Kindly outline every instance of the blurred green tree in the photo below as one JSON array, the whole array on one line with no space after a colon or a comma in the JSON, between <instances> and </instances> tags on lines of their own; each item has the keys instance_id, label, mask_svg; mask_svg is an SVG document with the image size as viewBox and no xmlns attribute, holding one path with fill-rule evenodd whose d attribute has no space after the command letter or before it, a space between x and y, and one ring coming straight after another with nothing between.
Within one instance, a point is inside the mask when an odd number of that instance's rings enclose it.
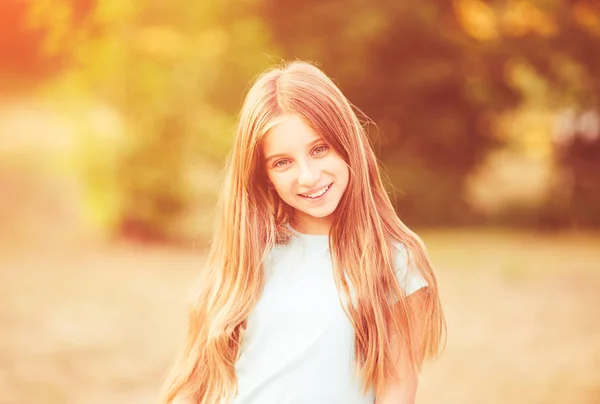
<instances>
[{"instance_id":1,"label":"blurred green tree","mask_svg":"<svg viewBox=\"0 0 600 404\"><path fill-rule=\"evenodd\" d=\"M154 239L187 238L191 231L190 210L211 209L215 188L207 162L217 168L222 164L233 134L235 116L249 81L264 67L282 59L304 59L318 62L354 103L378 124L370 131L396 195L397 212L411 225L448 225L468 222L472 217L463 196L468 176L494 148L506 141L496 130L495 119L499 114L518 105L522 89L514 78L514 66L525 65L534 69L552 89L549 106L575 105L587 108L598 101L600 58L593 50L600 46L599 5L593 0L454 0L413 1L306 0L300 5L289 0L248 0L240 2L209 0L194 2L149 0L144 2L100 1L89 7L90 0L40 0L31 3L31 25L49 31L44 49L68 55L70 64L58 84L86 98L112 106L123 116L123 134L112 169L100 171L103 156L91 154L90 187L105 183L105 192L93 191L96 197L111 193L120 197L105 199L119 205L107 210L117 215L110 220L116 232ZM102 181L96 176L115 175L115 181ZM88 150L94 151L94 140L89 141Z\"/></svg>"},{"instance_id":2,"label":"blurred green tree","mask_svg":"<svg viewBox=\"0 0 600 404\"><path fill-rule=\"evenodd\" d=\"M395 200L399 214L410 223L435 226L468 222L471 214L463 197L467 178L491 151L507 141L497 132L494 119L504 112L517 106L525 89L513 80L515 66L530 66L545 80L553 96L547 103L548 109L560 106L597 106L600 92L600 54L591 50L600 48L600 3L590 0L567 0L557 1L525 0L387 1L334 0L326 2L305 0L300 8L291 0L264 0L260 11L285 58L315 59L336 79L350 99L378 124L379 131L373 130L373 137L394 189L402 195ZM587 207L590 198L600 204L599 197L585 197ZM589 158L580 153L573 161Z\"/></svg>"},{"instance_id":3,"label":"blurred green tree","mask_svg":"<svg viewBox=\"0 0 600 404\"><path fill-rule=\"evenodd\" d=\"M511 49L515 57L529 64L540 76L545 78L551 90L547 105L556 112L554 128L553 159L555 167L555 178L538 216L540 226L562 227L567 226L600 227L600 117L600 53L596 51L600 46L600 2L593 0L534 1L520 2L504 0L494 2L504 15L510 15L511 5L521 13L512 12L521 18L505 19L503 29L505 46Z\"/></svg>"},{"instance_id":4,"label":"blurred green tree","mask_svg":"<svg viewBox=\"0 0 600 404\"><path fill-rule=\"evenodd\" d=\"M262 69L270 61L261 52L267 42L261 22L244 10L251 5L237 5L235 14L227 11L227 4L215 0L190 3L157 1L127 2L108 0L97 2L83 23L76 24L74 18L56 18L56 14L70 16L71 1L42 0L32 5L31 17L40 27L45 25L55 34L49 37L46 46L53 49L67 50L71 63L59 81L61 88L73 91L75 99L91 99L116 109L124 118L124 134L119 144L115 167L104 172L97 169L102 156L89 154L90 176L86 182L93 188L109 183L109 189L92 192L98 199L107 194L106 203L118 201L119 207L106 208L99 216L114 214L118 217L106 217L107 222L113 223L115 232L137 238L159 240L174 240L193 236L207 230L197 228L200 224L191 220L191 211L212 211L216 179L207 177L201 168L213 174L218 170L209 165L220 166L229 147L235 121L234 110L238 108L249 77ZM116 175L116 181L103 181L101 175ZM90 139L88 149L93 149L96 140ZM107 195L117 193L118 199Z\"/></svg>"}]
</instances>

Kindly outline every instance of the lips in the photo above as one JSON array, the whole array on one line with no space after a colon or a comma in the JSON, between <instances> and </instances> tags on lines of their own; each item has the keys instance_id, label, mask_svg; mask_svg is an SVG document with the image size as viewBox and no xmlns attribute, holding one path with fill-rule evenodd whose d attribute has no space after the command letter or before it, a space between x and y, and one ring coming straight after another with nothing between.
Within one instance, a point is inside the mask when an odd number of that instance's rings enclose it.
<instances>
[{"instance_id":1,"label":"lips","mask_svg":"<svg viewBox=\"0 0 600 404\"><path fill-rule=\"evenodd\" d=\"M322 196L329 190L332 185L332 183L317 189L308 193L303 194L299 194L300 196L311 199L316 199Z\"/></svg>"}]
</instances>

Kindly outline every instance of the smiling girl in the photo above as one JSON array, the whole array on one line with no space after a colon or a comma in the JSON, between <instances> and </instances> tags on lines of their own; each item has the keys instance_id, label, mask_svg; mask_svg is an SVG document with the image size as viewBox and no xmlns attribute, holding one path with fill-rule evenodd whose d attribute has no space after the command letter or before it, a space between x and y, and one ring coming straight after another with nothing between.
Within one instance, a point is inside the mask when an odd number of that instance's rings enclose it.
<instances>
[{"instance_id":1,"label":"smiling girl","mask_svg":"<svg viewBox=\"0 0 600 404\"><path fill-rule=\"evenodd\" d=\"M244 102L220 200L213 241L197 294L190 310L189 325L185 346L165 385L165 403L224 404L403 404L414 403L422 360L438 355L446 327L434 273L421 239L401 222L396 214L380 178L378 163L365 131L351 105L334 83L314 65L298 61L267 71L256 80Z\"/></svg>"}]
</instances>

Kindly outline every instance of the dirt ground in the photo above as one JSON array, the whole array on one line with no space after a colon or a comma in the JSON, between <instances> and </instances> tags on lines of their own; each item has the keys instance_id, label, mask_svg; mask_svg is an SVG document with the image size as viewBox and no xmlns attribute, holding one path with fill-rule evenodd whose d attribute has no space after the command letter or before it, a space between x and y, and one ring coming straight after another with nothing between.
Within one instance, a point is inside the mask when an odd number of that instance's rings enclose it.
<instances>
[{"instance_id":1,"label":"dirt ground","mask_svg":"<svg viewBox=\"0 0 600 404\"><path fill-rule=\"evenodd\" d=\"M46 244L45 248L30 248L23 245L0 248L0 404L115 403L157 403L157 389L185 330L185 306L188 292L197 272L202 269L203 248L185 250L162 247L127 245L92 247L76 241L59 245ZM528 233L466 230L422 233L438 271L441 291L448 322L448 344L442 356L424 368L417 403L422 404L518 403L535 404L600 404L600 235L578 234L538 235Z\"/></svg>"}]
</instances>

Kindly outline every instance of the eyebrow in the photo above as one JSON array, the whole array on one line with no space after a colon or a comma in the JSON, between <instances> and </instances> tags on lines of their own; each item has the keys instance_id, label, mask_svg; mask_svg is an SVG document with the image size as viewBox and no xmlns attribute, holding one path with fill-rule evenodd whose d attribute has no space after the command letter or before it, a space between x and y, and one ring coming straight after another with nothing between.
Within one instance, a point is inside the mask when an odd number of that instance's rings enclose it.
<instances>
[{"instance_id":1,"label":"eyebrow","mask_svg":"<svg viewBox=\"0 0 600 404\"><path fill-rule=\"evenodd\" d=\"M283 157L286 155L284 154L275 154L265 158L265 162L267 163L272 160L276 158ZM324 140L322 137L319 137L315 139L308 144L308 148L310 148L314 146L316 144Z\"/></svg>"}]
</instances>

